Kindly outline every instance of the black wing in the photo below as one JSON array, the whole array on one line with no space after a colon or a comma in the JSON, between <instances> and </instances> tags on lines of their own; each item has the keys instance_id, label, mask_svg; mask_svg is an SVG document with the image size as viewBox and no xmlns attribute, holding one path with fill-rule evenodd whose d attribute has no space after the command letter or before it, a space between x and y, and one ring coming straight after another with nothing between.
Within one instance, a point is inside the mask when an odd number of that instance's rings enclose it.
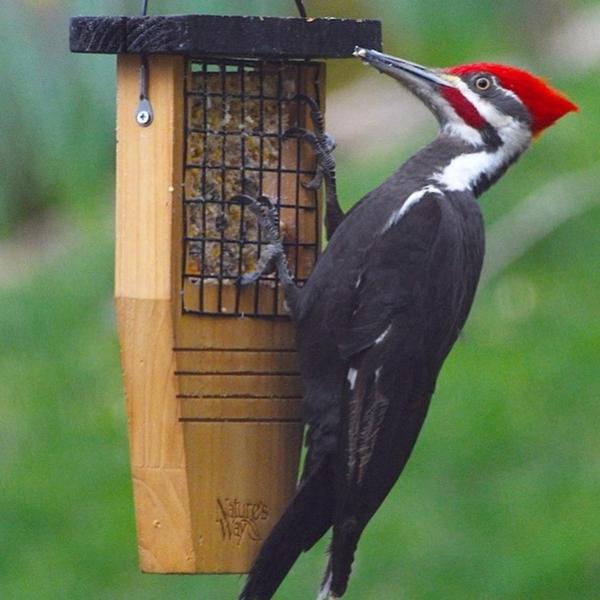
<instances>
[{"instance_id":1,"label":"black wing","mask_svg":"<svg viewBox=\"0 0 600 600\"><path fill-rule=\"evenodd\" d=\"M365 257L351 314L337 332L338 350L349 363L342 413L342 437L337 479L338 485L331 559L332 589L339 593L345 588L357 542L365 525L384 499L406 464L423 423L441 364L455 340L467 314L476 284L481 260L473 282L465 261L465 231L460 217L440 193L429 193L377 237ZM481 236L472 242L481 245Z\"/></svg>"},{"instance_id":2,"label":"black wing","mask_svg":"<svg viewBox=\"0 0 600 600\"><path fill-rule=\"evenodd\" d=\"M439 204L440 194L427 194L396 223L377 236L365 257L357 283L355 301L347 321L337 332L338 348L342 358L349 360L349 368L342 428L346 433L345 455L346 479L348 490L359 486L370 464L383 421L390 411L402 411L413 389L422 387L426 375L423 370L427 363L426 343L428 298L434 250L440 231L442 212Z\"/></svg>"}]
</instances>

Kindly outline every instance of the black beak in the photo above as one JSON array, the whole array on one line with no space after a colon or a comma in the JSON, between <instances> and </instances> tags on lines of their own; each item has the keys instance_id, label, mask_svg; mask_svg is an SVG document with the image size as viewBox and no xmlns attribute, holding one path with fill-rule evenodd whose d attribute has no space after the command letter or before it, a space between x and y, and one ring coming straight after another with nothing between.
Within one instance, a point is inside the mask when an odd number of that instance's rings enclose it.
<instances>
[{"instance_id":1,"label":"black beak","mask_svg":"<svg viewBox=\"0 0 600 600\"><path fill-rule=\"evenodd\" d=\"M449 104L443 100L442 87L456 87L456 78L439 71L433 70L414 63L372 50L356 47L353 54L381 72L391 76L402 84L424 103L433 113L442 125L448 120Z\"/></svg>"},{"instance_id":2,"label":"black beak","mask_svg":"<svg viewBox=\"0 0 600 600\"><path fill-rule=\"evenodd\" d=\"M452 83L441 75L432 70L415 63L411 62L389 55L372 50L356 47L354 53L355 56L360 57L363 61L379 70L379 71L389 75L401 82L410 84L416 80L426 81L432 84L453 87Z\"/></svg>"},{"instance_id":3,"label":"black beak","mask_svg":"<svg viewBox=\"0 0 600 600\"><path fill-rule=\"evenodd\" d=\"M389 55L372 50L356 47L354 53L355 56L360 57L363 61L379 70L379 71L389 75L402 83L407 84L415 83L419 80L442 86L446 86L453 87L452 83L441 75L432 70L417 64Z\"/></svg>"}]
</instances>

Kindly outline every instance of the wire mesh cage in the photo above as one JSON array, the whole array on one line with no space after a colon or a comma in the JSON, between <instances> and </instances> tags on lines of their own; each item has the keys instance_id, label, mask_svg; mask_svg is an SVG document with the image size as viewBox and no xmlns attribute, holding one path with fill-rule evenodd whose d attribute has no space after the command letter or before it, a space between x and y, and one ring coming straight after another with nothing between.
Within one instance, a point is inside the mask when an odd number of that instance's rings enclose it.
<instances>
[{"instance_id":1,"label":"wire mesh cage","mask_svg":"<svg viewBox=\"0 0 600 600\"><path fill-rule=\"evenodd\" d=\"M317 207L318 193L301 185L315 176L315 161L300 140L286 137L288 129L307 127L307 97L321 105L321 63L306 61L269 62L253 60L206 60L192 59L187 61L186 92L184 222L183 310L190 313L231 315L278 316L285 314L282 295L275 272L264 276L247 291L238 285L239 276L256 268L264 243L254 215L233 198L241 194L270 197L280 214L280 231L296 283L304 283L318 256L320 232Z\"/></svg>"}]
</instances>

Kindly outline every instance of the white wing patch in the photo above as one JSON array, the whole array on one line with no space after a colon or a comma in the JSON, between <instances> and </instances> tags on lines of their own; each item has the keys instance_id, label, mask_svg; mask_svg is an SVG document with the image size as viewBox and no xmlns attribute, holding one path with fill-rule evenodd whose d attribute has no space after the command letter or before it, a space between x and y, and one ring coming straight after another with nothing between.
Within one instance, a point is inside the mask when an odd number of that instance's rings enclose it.
<instances>
[{"instance_id":1,"label":"white wing patch","mask_svg":"<svg viewBox=\"0 0 600 600\"><path fill-rule=\"evenodd\" d=\"M375 344L378 344L384 341L391 329L391 323L383 332L383 333L378 336L375 341Z\"/></svg>"},{"instance_id":2,"label":"white wing patch","mask_svg":"<svg viewBox=\"0 0 600 600\"><path fill-rule=\"evenodd\" d=\"M328 573L326 578L323 582L316 600L329 600L330 596L330 592L332 580L332 572L328 569Z\"/></svg>"},{"instance_id":3,"label":"white wing patch","mask_svg":"<svg viewBox=\"0 0 600 600\"><path fill-rule=\"evenodd\" d=\"M420 201L427 193L432 193L443 194L436 186L428 185L423 188L412 193L406 200L401 207L394 211L380 233L384 233L399 222L412 206Z\"/></svg>"},{"instance_id":4,"label":"white wing patch","mask_svg":"<svg viewBox=\"0 0 600 600\"><path fill-rule=\"evenodd\" d=\"M356 382L357 374L357 370L354 368L350 368L348 371L347 375L347 379L350 385L350 389L353 390L355 386Z\"/></svg>"}]
</instances>

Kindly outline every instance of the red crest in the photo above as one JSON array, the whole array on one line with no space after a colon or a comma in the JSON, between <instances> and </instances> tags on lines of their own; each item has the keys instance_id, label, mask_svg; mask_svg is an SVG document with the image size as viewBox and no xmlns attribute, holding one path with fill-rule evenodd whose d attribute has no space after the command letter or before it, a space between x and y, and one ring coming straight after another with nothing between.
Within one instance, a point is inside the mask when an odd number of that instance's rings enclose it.
<instances>
[{"instance_id":1,"label":"red crest","mask_svg":"<svg viewBox=\"0 0 600 600\"><path fill-rule=\"evenodd\" d=\"M475 73L490 73L497 78L501 86L517 95L531 113L533 119L532 128L533 135L537 135L567 113L578 110L577 106L567 98L564 94L552 87L541 78L533 75L524 70L510 66L493 63L475 63L452 67L446 70L447 73L458 76Z\"/></svg>"}]
</instances>

